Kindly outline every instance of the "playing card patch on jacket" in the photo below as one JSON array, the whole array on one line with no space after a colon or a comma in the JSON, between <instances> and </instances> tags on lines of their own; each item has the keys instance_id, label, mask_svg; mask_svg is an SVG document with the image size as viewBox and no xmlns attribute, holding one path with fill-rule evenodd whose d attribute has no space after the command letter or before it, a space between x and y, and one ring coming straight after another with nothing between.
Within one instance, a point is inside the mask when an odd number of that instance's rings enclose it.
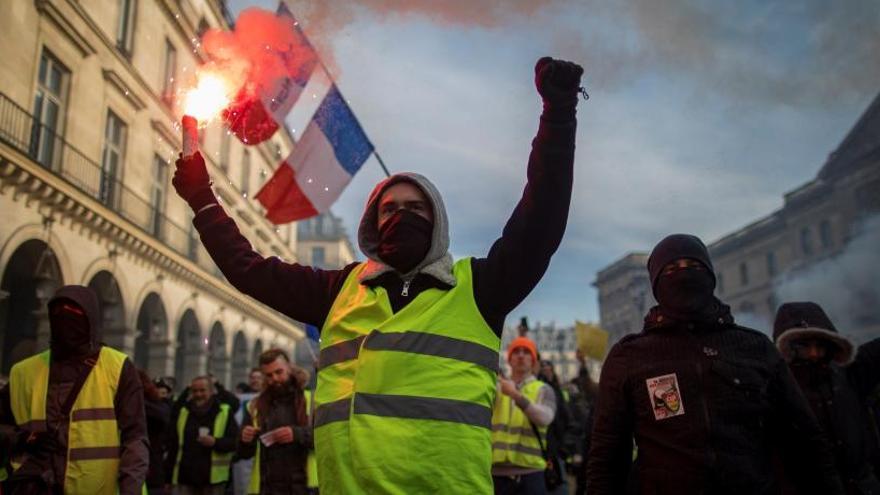
<instances>
[{"instance_id":1,"label":"playing card patch on jacket","mask_svg":"<svg viewBox=\"0 0 880 495\"><path fill-rule=\"evenodd\" d=\"M646 379L646 382L649 398L656 421L685 414L684 404L682 399L676 374L674 373Z\"/></svg>"}]
</instances>

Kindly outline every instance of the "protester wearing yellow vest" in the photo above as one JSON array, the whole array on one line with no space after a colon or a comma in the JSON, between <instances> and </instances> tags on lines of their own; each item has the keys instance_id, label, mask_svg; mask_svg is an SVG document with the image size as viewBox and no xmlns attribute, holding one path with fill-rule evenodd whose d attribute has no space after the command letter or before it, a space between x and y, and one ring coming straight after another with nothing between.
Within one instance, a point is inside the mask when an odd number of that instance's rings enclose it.
<instances>
[{"instance_id":1,"label":"protester wearing yellow vest","mask_svg":"<svg viewBox=\"0 0 880 495\"><path fill-rule=\"evenodd\" d=\"M315 443L321 495L371 493L452 493L491 494L491 419L501 334L507 314L520 303L539 282L564 234L572 188L578 90L582 69L576 64L544 57L535 66L535 84L545 106L528 164L528 184L502 235L484 258L464 258L455 263L451 257L447 214L440 193L428 179L416 173L398 173L379 183L371 193L358 229L358 245L368 261L351 264L340 270L326 270L264 257L253 249L212 193L204 159L199 154L178 160L173 185L195 212L193 222L206 248L231 284L243 292L298 321L321 328L319 366L315 400ZM348 148L340 131L331 136L345 159L364 150ZM474 202L459 206L481 212L485 201L478 186ZM466 177L447 177L448 182L460 184ZM285 187L272 180L265 187ZM314 184L317 195L323 184ZM489 156L497 150L481 150Z\"/></svg>"},{"instance_id":2,"label":"protester wearing yellow vest","mask_svg":"<svg viewBox=\"0 0 880 495\"><path fill-rule=\"evenodd\" d=\"M264 377L264 388L260 395L249 402L244 419L238 453L242 459L255 458L247 492L251 494L274 495L304 495L308 494L307 471L307 459L313 446L311 426L308 419L309 402L303 388L308 379L307 372L290 364L287 353L278 349L270 349L262 353L259 360Z\"/></svg>"},{"instance_id":3,"label":"protester wearing yellow vest","mask_svg":"<svg viewBox=\"0 0 880 495\"><path fill-rule=\"evenodd\" d=\"M544 474L546 463L541 449L546 446L547 427L554 419L556 407L555 393L550 386L536 379L533 373L537 359L537 350L533 341L523 336L513 339L508 348L508 362L511 368L511 379L499 377L499 393L496 398L492 418L492 470L495 495L542 495L546 493Z\"/></svg>"},{"instance_id":4,"label":"protester wearing yellow vest","mask_svg":"<svg viewBox=\"0 0 880 495\"><path fill-rule=\"evenodd\" d=\"M91 289L81 286L65 286L58 290L48 304L51 334L50 349L15 364L11 370L9 385L0 392L0 424L15 426L12 456L14 471L9 474L10 493L61 493L99 495L139 495L144 485L149 459L143 392L138 372L124 354L100 344L102 319L97 296Z\"/></svg>"},{"instance_id":5,"label":"protester wearing yellow vest","mask_svg":"<svg viewBox=\"0 0 880 495\"><path fill-rule=\"evenodd\" d=\"M232 456L235 451L239 429L229 405L218 400L214 392L213 382L209 376L201 376L193 379L189 389L190 399L177 413L172 419L173 428L169 431L165 473L169 482L173 487L175 495L220 495L224 493L226 485L229 479Z\"/></svg>"}]
</instances>

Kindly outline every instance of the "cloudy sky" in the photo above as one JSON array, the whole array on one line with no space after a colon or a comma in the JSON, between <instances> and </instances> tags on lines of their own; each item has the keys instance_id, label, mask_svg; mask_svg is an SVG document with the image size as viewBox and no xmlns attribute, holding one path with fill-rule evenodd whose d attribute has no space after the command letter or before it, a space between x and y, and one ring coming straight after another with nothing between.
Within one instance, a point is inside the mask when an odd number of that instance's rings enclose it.
<instances>
[{"instance_id":1,"label":"cloudy sky","mask_svg":"<svg viewBox=\"0 0 880 495\"><path fill-rule=\"evenodd\" d=\"M630 251L647 251L668 232L691 232L710 242L781 206L784 193L811 179L880 89L880 4L873 0L783 1L628 0L609 4L591 0L450 0L445 2L396 0L326 1L291 0L288 4L318 48L370 138L392 172L410 170L429 176L442 192L449 212L453 255L483 255L499 235L525 184L526 162L540 113L540 101L533 87L533 63L544 54L576 61L585 67L585 82L592 99L580 102L574 196L566 236L541 284L511 316L567 325L575 319L598 320L597 295L591 285L596 272ZM353 236L367 195L383 173L373 158L364 165L334 208ZM233 0L231 6L236 13L251 5L274 10L278 2Z\"/></svg>"}]
</instances>

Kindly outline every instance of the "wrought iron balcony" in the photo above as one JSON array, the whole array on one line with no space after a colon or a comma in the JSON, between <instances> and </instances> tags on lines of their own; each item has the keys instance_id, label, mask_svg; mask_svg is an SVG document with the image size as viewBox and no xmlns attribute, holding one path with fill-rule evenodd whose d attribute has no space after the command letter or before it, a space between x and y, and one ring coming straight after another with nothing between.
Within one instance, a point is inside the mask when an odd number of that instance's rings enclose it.
<instances>
[{"instance_id":1,"label":"wrought iron balcony","mask_svg":"<svg viewBox=\"0 0 880 495\"><path fill-rule=\"evenodd\" d=\"M163 204L156 204L144 198L125 184L122 179L93 160L69 143L61 136L4 94L0 92L0 141L28 156L38 165L50 171L85 194L100 202L141 230L160 241L177 253L197 263L209 273L223 278L208 256L200 256L199 242L194 228L184 228L166 216Z\"/></svg>"}]
</instances>

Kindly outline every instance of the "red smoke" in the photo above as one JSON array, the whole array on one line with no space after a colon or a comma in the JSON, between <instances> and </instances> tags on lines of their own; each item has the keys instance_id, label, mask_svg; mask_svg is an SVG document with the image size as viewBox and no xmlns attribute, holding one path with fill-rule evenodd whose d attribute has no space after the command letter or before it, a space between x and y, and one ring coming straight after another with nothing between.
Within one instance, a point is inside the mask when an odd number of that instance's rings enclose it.
<instances>
[{"instance_id":1,"label":"red smoke","mask_svg":"<svg viewBox=\"0 0 880 495\"><path fill-rule=\"evenodd\" d=\"M257 8L248 8L239 15L233 31L209 30L202 38L203 47L215 71L221 72L237 91L234 99L223 114L229 128L244 143L255 144L269 138L277 129L278 125L267 112L260 100L266 89L280 78L302 74L315 63L315 53L302 36L291 17L277 15L273 12Z\"/></svg>"}]
</instances>

